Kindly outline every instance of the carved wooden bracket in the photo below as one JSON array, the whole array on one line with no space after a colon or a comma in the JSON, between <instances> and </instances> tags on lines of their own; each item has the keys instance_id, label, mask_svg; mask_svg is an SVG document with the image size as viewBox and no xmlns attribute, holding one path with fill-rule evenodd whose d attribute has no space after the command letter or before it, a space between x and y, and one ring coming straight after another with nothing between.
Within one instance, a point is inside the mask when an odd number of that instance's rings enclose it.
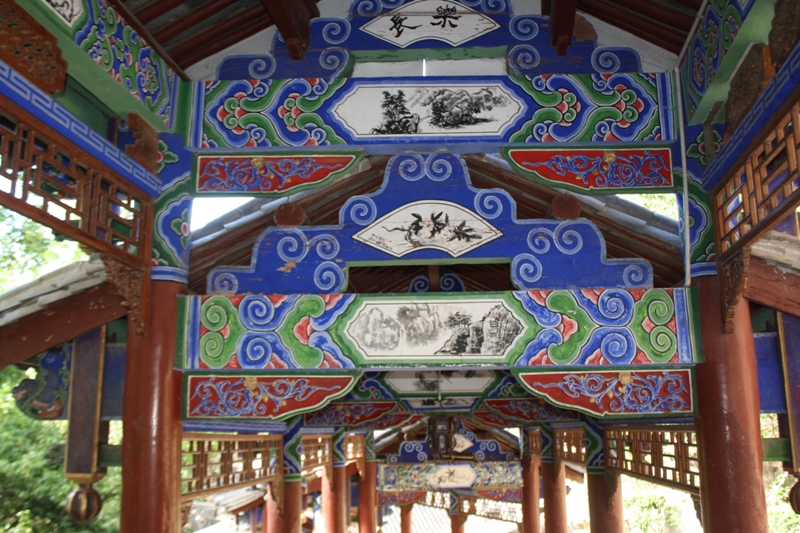
<instances>
[{"instance_id":1,"label":"carved wooden bracket","mask_svg":"<svg viewBox=\"0 0 800 533\"><path fill-rule=\"evenodd\" d=\"M134 267L109 253L102 253L101 258L105 267L108 282L112 287L114 292L122 301L122 305L128 309L130 318L134 322L137 335L144 335L146 331L146 323L149 304L149 267Z\"/></svg>"},{"instance_id":2,"label":"carved wooden bracket","mask_svg":"<svg viewBox=\"0 0 800 533\"><path fill-rule=\"evenodd\" d=\"M158 132L137 113L132 112L128 114L127 125L135 140L134 144L130 144L125 147L125 153L152 173L156 174L158 165L157 161L158 157Z\"/></svg>"},{"instance_id":3,"label":"carved wooden bracket","mask_svg":"<svg viewBox=\"0 0 800 533\"><path fill-rule=\"evenodd\" d=\"M281 475L278 479L270 480L268 483L270 496L276 504L280 516L284 517L284 485L283 478Z\"/></svg>"},{"instance_id":4,"label":"carved wooden bracket","mask_svg":"<svg viewBox=\"0 0 800 533\"><path fill-rule=\"evenodd\" d=\"M729 132L735 131L738 126L756 102L759 96L765 89L775 74L770 53L770 49L767 45L759 43L754 45L743 60L732 79L726 105L726 119Z\"/></svg>"},{"instance_id":5,"label":"carved wooden bracket","mask_svg":"<svg viewBox=\"0 0 800 533\"><path fill-rule=\"evenodd\" d=\"M43 26L23 9L10 0L0 0L0 58L43 90L52 94L63 92L66 80L67 62L63 59L55 37Z\"/></svg>"},{"instance_id":6,"label":"carved wooden bracket","mask_svg":"<svg viewBox=\"0 0 800 533\"><path fill-rule=\"evenodd\" d=\"M735 310L735 308L746 286L750 257L750 251L749 247L745 247L740 252L720 263L719 265L721 276L719 277L721 285L722 301L722 315L724 323L723 326L725 333L732 333Z\"/></svg>"}]
</instances>

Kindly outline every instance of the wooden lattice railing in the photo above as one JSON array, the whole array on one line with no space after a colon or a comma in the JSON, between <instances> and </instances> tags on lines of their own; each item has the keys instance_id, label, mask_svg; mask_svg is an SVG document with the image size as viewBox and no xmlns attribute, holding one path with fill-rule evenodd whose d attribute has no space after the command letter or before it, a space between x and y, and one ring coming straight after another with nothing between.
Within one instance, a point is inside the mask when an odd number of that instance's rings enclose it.
<instances>
[{"instance_id":1,"label":"wooden lattice railing","mask_svg":"<svg viewBox=\"0 0 800 533\"><path fill-rule=\"evenodd\" d=\"M182 447L181 480L181 498L183 502L188 502L197 498L242 487L283 480L283 435L235 435L184 433Z\"/></svg>"},{"instance_id":2,"label":"wooden lattice railing","mask_svg":"<svg viewBox=\"0 0 800 533\"><path fill-rule=\"evenodd\" d=\"M554 456L564 460L585 464L586 442L583 428L579 427L575 428L553 428L554 452Z\"/></svg>"},{"instance_id":3,"label":"wooden lattice railing","mask_svg":"<svg viewBox=\"0 0 800 533\"><path fill-rule=\"evenodd\" d=\"M464 514L474 515L497 520L516 523L523 523L523 509L521 503L494 500L483 498L463 498L461 502L462 512Z\"/></svg>"},{"instance_id":4,"label":"wooden lattice railing","mask_svg":"<svg viewBox=\"0 0 800 533\"><path fill-rule=\"evenodd\" d=\"M796 103L761 143L757 145L744 162L719 188L713 196L713 204L717 249L723 260L732 255L767 231L789 211L796 208L800 202L800 177L798 173L798 160L800 156L800 103Z\"/></svg>"},{"instance_id":5,"label":"wooden lattice railing","mask_svg":"<svg viewBox=\"0 0 800 533\"><path fill-rule=\"evenodd\" d=\"M421 505L437 508L449 510L451 501L449 492L433 491L428 491L424 499L417 502Z\"/></svg>"},{"instance_id":6,"label":"wooden lattice railing","mask_svg":"<svg viewBox=\"0 0 800 533\"><path fill-rule=\"evenodd\" d=\"M111 253L136 265L145 265L148 261L152 217L150 201L147 196L92 157L17 107L0 100L0 204L20 213L99 251Z\"/></svg>"},{"instance_id":7,"label":"wooden lattice railing","mask_svg":"<svg viewBox=\"0 0 800 533\"><path fill-rule=\"evenodd\" d=\"M630 426L628 427L607 427L604 432L606 468L610 468L626 474L695 494L699 494L700 483L697 438L693 426L676 426L646 427Z\"/></svg>"},{"instance_id":8,"label":"wooden lattice railing","mask_svg":"<svg viewBox=\"0 0 800 533\"><path fill-rule=\"evenodd\" d=\"M332 440L332 435L305 435L302 437L301 450L301 464L303 472L309 472L319 467L332 468L333 455Z\"/></svg>"}]
</instances>

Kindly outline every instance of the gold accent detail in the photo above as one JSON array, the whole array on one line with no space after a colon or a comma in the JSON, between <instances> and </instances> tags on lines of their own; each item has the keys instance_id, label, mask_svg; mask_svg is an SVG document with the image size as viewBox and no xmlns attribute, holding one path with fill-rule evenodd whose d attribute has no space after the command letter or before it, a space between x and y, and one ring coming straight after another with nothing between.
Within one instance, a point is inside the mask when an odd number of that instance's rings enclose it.
<instances>
[{"instance_id":1,"label":"gold accent detail","mask_svg":"<svg viewBox=\"0 0 800 533\"><path fill-rule=\"evenodd\" d=\"M632 372L628 371L626 372L620 372L619 375L619 382L625 385L626 385L630 384L633 380Z\"/></svg>"},{"instance_id":2,"label":"gold accent detail","mask_svg":"<svg viewBox=\"0 0 800 533\"><path fill-rule=\"evenodd\" d=\"M617 160L617 153L614 151L604 151L603 157L603 161L607 163L614 162Z\"/></svg>"}]
</instances>

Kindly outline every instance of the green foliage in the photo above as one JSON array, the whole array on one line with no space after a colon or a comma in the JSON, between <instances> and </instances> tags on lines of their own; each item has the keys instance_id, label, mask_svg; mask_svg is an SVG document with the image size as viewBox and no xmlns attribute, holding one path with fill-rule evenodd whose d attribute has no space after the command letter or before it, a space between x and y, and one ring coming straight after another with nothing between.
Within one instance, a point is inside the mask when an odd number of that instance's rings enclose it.
<instances>
[{"instance_id":1,"label":"green foliage","mask_svg":"<svg viewBox=\"0 0 800 533\"><path fill-rule=\"evenodd\" d=\"M0 533L109 533L118 531L119 507L119 497L121 485L121 474L118 468L109 469L109 474L94 486L103 498L103 509L98 517L87 524L81 524L74 521L64 511L65 498L77 486L63 477L63 458L54 450L66 441L66 423L62 421L41 421L33 422L16 408L10 390L25 377L25 373L13 366L0 371L0 419L2 426L0 433Z\"/></svg>"},{"instance_id":2,"label":"green foliage","mask_svg":"<svg viewBox=\"0 0 800 533\"><path fill-rule=\"evenodd\" d=\"M632 533L666 533L671 531L673 527L680 525L680 511L675 505L667 504L666 498L662 494L650 493L641 493L625 499L625 518Z\"/></svg>"},{"instance_id":3,"label":"green foliage","mask_svg":"<svg viewBox=\"0 0 800 533\"><path fill-rule=\"evenodd\" d=\"M675 194L626 194L621 197L627 200L646 208L658 214L674 220L678 220L678 204Z\"/></svg>"},{"instance_id":4,"label":"green foliage","mask_svg":"<svg viewBox=\"0 0 800 533\"><path fill-rule=\"evenodd\" d=\"M58 241L50 229L0 206L0 232L3 236L0 248L0 293L22 283L35 279L43 268L57 268L82 258L83 254L73 241Z\"/></svg>"},{"instance_id":5,"label":"green foliage","mask_svg":"<svg viewBox=\"0 0 800 533\"><path fill-rule=\"evenodd\" d=\"M771 533L796 533L800 531L800 516L794 513L788 501L788 494L796 479L783 470L781 463L764 463L764 481L767 505L767 513Z\"/></svg>"}]
</instances>

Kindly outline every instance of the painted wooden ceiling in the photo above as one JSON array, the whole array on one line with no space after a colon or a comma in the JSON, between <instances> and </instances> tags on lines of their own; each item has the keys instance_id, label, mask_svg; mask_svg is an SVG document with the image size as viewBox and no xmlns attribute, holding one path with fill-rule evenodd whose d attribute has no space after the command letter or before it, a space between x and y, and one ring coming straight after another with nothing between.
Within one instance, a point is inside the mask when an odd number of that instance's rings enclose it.
<instances>
[{"instance_id":1,"label":"painted wooden ceiling","mask_svg":"<svg viewBox=\"0 0 800 533\"><path fill-rule=\"evenodd\" d=\"M126 19L169 58L170 62L181 71L272 26L276 26L284 36L303 33L303 21L307 35L307 19L319 16L319 9L314 2L323 3L332 0L111 0L117 6L130 14ZM569 2L553 0L552 10L562 10L564 5L571 4L570 9L592 16L674 54L679 54L703 0L580 0ZM541 13L545 15L551 12L550 0L542 0ZM271 44L265 41L263 48L252 53L265 52Z\"/></svg>"}]
</instances>

